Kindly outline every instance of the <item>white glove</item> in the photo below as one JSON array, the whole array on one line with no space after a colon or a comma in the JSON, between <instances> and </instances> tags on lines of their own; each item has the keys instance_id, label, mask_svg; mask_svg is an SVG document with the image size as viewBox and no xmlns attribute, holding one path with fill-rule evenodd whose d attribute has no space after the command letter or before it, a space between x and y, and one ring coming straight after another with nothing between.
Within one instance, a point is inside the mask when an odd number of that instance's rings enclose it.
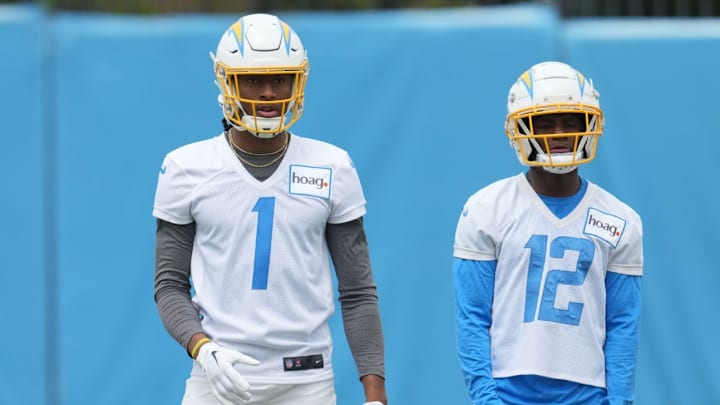
<instances>
[{"instance_id":1,"label":"white glove","mask_svg":"<svg viewBox=\"0 0 720 405\"><path fill-rule=\"evenodd\" d=\"M248 365L259 365L259 361L237 351L221 347L213 342L208 342L200 347L198 355L196 359L210 383L213 392L223 405L241 403L241 401L250 399L251 395L248 391L250 387L246 380L232 367L236 363L240 363Z\"/></svg>"}]
</instances>

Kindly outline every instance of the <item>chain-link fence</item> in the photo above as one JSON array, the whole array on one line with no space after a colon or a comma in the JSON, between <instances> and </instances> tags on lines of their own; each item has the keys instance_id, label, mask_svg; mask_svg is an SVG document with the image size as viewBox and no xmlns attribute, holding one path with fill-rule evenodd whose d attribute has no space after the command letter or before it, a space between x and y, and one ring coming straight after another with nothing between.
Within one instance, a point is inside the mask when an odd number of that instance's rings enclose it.
<instances>
[{"instance_id":1,"label":"chain-link fence","mask_svg":"<svg viewBox=\"0 0 720 405\"><path fill-rule=\"evenodd\" d=\"M563 17L592 16L646 16L657 17L661 16L700 17L720 16L720 0L523 0L352 0L34 0L0 0L0 3L40 3L50 10L78 10L129 13L155 14L193 12L210 13L232 12L236 13L304 10L358 10L381 9L456 7L517 3L546 3L555 4Z\"/></svg>"}]
</instances>

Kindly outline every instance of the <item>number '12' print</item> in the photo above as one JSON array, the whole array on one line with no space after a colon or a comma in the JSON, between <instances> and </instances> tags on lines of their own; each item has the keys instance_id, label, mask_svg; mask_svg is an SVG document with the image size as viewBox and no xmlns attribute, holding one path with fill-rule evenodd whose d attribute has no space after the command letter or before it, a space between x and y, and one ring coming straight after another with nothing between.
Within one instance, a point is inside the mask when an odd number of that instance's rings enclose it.
<instances>
[{"instance_id":1,"label":"number '12' print","mask_svg":"<svg viewBox=\"0 0 720 405\"><path fill-rule=\"evenodd\" d=\"M524 322L532 322L536 320L540 320L572 325L579 325L584 304L577 302L569 302L566 309L555 308L555 301L558 285L568 285L577 286L582 285L585 280L594 256L594 245L586 239L571 237L557 237L550 242L550 258L563 258L566 251L576 251L578 255L575 271L556 269L549 269L543 286L541 285L542 277L546 261L548 235L532 235L525 246L530 252L525 299ZM542 296L536 319L536 312L541 287L542 287Z\"/></svg>"}]
</instances>

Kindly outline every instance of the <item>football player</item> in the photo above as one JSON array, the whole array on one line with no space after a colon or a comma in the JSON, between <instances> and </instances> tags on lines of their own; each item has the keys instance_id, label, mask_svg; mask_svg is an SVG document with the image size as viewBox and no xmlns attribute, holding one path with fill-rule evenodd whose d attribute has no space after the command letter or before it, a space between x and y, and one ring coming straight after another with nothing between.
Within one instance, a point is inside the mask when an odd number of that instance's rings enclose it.
<instances>
[{"instance_id":1,"label":"football player","mask_svg":"<svg viewBox=\"0 0 720 405\"><path fill-rule=\"evenodd\" d=\"M328 322L334 308L330 259L336 270L345 331L369 405L387 404L384 376L384 345L376 292L363 223L366 204L358 174L347 152L330 144L298 135L288 130L302 115L309 67L305 48L293 28L273 15L254 14L242 17L224 32L212 57L225 131L217 136L181 147L166 154L159 173L153 213L157 220L155 282L155 301L164 326L194 361L183 396L183 405L236 404L258 404L331 405L336 403L332 362L332 342Z\"/></svg>"},{"instance_id":2,"label":"football player","mask_svg":"<svg viewBox=\"0 0 720 405\"><path fill-rule=\"evenodd\" d=\"M567 64L551 61L535 65L523 73L511 87L507 101L506 134L521 164L530 167L523 173L497 181L479 190L467 200L459 217L455 236L453 268L456 294L457 349L470 398L474 404L630 404L634 398L634 379L638 346L638 326L643 268L642 220L633 209L608 192L579 174L579 166L593 160L604 123L598 93L591 80Z\"/></svg>"}]
</instances>

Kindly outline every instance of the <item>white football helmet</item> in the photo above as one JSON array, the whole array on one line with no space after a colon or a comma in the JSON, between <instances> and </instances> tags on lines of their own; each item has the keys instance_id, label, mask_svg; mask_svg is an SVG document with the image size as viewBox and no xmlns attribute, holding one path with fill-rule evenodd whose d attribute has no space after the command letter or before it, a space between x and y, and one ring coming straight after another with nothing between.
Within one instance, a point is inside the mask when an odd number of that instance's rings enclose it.
<instances>
[{"instance_id":1,"label":"white football helmet","mask_svg":"<svg viewBox=\"0 0 720 405\"><path fill-rule=\"evenodd\" d=\"M578 165L586 163L594 159L598 141L603 131L604 119L599 104L599 95L591 80L570 66L560 62L550 61L537 64L525 71L511 87L508 96L505 130L521 164L528 166L541 166L544 170L558 174L567 173L576 169ZM533 128L533 118L541 114L574 113L585 115L585 132L570 133L536 134ZM548 143L548 138L574 137L574 151L566 153L551 153Z\"/></svg>"},{"instance_id":2,"label":"white football helmet","mask_svg":"<svg viewBox=\"0 0 720 405\"><path fill-rule=\"evenodd\" d=\"M247 131L261 138L270 138L285 131L301 117L304 103L304 93L309 67L306 51L298 36L289 25L272 15L266 14L251 14L241 18L229 27L221 38L215 54L210 53L214 66L216 81L221 94L217 97L225 118L230 124L243 131ZM294 80L291 97L287 99L259 101L246 98L240 92L240 81L244 75L278 75L294 75ZM281 114L276 117L262 117L257 114L258 108L265 104L280 104L284 105ZM252 106L250 111L245 111L241 103Z\"/></svg>"}]
</instances>

